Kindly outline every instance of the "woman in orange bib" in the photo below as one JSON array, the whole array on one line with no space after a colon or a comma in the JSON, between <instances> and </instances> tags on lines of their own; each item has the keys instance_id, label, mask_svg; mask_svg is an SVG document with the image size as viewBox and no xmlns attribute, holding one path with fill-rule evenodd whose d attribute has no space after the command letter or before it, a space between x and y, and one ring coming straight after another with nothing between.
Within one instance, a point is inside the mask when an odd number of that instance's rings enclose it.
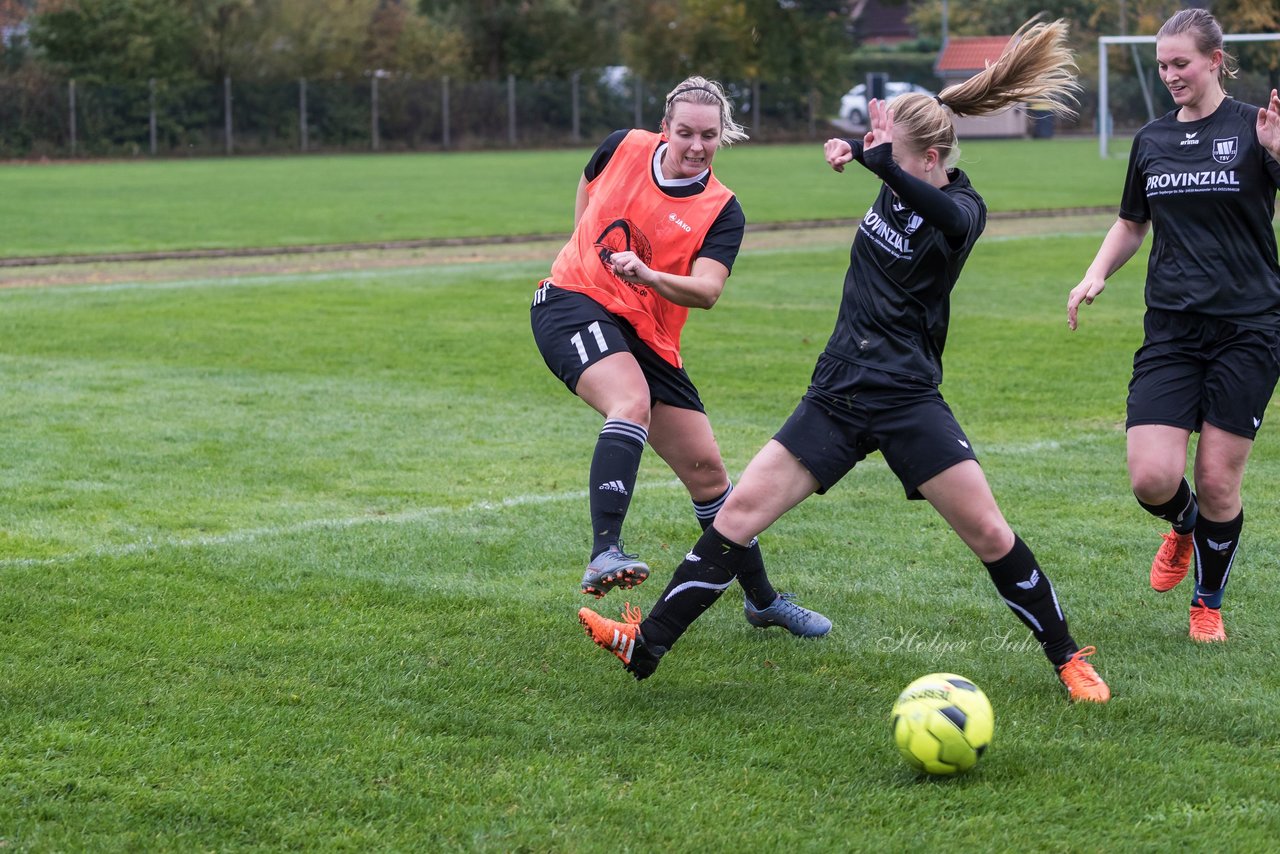
<instances>
[{"instance_id":1,"label":"woman in orange bib","mask_svg":"<svg viewBox=\"0 0 1280 854\"><path fill-rule=\"evenodd\" d=\"M720 84L695 76L685 80L668 93L660 134L637 129L615 131L593 152L577 188L574 233L555 259L550 276L538 285L530 311L534 339L549 368L568 388L605 418L590 465L589 498L593 543L580 589L599 598L615 587L630 588L648 578L648 565L622 550L621 533L645 445L649 443L688 489L699 523L706 529L732 489L702 402L682 363L679 339L690 308L710 309L721 296L741 244L746 221L735 195L712 175L711 164L719 147L747 138L743 128L733 121L732 107ZM758 626L782 625L797 635L825 635L831 622L775 592L759 559L758 571L741 576L747 620Z\"/></svg>"}]
</instances>

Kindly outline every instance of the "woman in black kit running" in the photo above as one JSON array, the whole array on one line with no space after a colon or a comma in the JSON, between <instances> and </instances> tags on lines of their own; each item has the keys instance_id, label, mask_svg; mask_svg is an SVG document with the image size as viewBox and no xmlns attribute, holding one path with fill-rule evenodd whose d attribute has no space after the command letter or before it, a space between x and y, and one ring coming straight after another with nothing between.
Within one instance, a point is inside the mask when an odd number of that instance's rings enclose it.
<instances>
[{"instance_id":1,"label":"woman in black kit running","mask_svg":"<svg viewBox=\"0 0 1280 854\"><path fill-rule=\"evenodd\" d=\"M1223 50L1223 32L1210 12L1188 8L1168 19L1156 36L1158 71L1178 107L1143 127L1134 139L1119 214L1081 282L1070 293L1067 305L1069 327L1076 329L1080 304L1090 304L1105 288L1105 281L1138 251L1148 230L1154 231L1145 288L1144 342L1136 353L1127 404L1127 462L1133 494L1146 511L1172 525L1152 562L1149 579L1156 592L1170 591L1188 574L1194 553L1196 573L1190 611L1190 638L1199 642L1226 641L1220 607L1243 528L1242 481L1247 461L1280 372L1280 267L1272 222L1280 170L1280 98L1273 89L1265 109L1240 103L1226 95L1223 78L1235 76L1232 57ZM1194 490L1185 476L1190 435L1200 431L1194 462Z\"/></svg>"},{"instance_id":2,"label":"woman in black kit running","mask_svg":"<svg viewBox=\"0 0 1280 854\"><path fill-rule=\"evenodd\" d=\"M816 366L809 389L788 421L753 459L713 523L683 561L647 620L629 607L625 622L609 620L584 607L579 615L593 641L615 654L638 680L653 674L661 658L699 615L712 605L745 564L752 539L810 495L827 491L872 451L879 450L911 499L927 499L985 565L1001 597L1038 640L1073 701L1106 703L1111 692L1086 659L1094 648L1081 649L1071 637L1053 586L1033 555L1003 518L968 440L939 391L942 353L948 328L950 292L985 225L986 206L963 171L951 167L959 157L954 126L944 107L958 115L984 115L1028 98L1049 98L1059 114L1071 113L1064 101L1077 89L1063 22L1024 25L999 61L965 83L947 88L936 98L917 94L868 105L872 129L860 140L831 139L824 146L825 159L838 173L855 160L883 182L854 239L835 330Z\"/></svg>"}]
</instances>

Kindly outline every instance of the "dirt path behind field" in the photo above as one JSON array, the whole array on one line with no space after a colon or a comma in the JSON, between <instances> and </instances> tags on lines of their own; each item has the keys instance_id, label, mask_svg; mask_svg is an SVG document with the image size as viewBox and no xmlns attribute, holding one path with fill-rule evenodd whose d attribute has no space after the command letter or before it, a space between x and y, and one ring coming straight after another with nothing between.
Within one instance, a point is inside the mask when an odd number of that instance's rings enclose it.
<instances>
[{"instance_id":1,"label":"dirt path behind field","mask_svg":"<svg viewBox=\"0 0 1280 854\"><path fill-rule=\"evenodd\" d=\"M354 245L246 250L153 253L112 256L94 256L70 262L53 259L0 259L0 289L133 282L166 282L192 279L423 267L451 264L544 261L548 267L568 235L550 235L468 241L408 241L396 244ZM1055 213L1033 212L992 214L985 236L1059 236L1078 233L1102 235L1114 220L1114 211L1088 210ZM851 241L856 220L834 222L768 224L747 229L742 252L776 249L803 249L846 245ZM1081 258L1081 270L1090 259Z\"/></svg>"}]
</instances>

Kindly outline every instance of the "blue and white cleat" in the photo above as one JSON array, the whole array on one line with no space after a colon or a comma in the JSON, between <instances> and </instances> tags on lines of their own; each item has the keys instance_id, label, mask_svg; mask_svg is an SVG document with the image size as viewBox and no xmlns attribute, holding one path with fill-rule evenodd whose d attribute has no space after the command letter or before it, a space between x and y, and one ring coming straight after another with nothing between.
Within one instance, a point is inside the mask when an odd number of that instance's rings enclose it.
<instances>
[{"instance_id":1,"label":"blue and white cleat","mask_svg":"<svg viewBox=\"0 0 1280 854\"><path fill-rule=\"evenodd\" d=\"M763 609L756 609L749 598L744 598L744 612L747 622L756 628L767 628L773 626L782 626L798 637L819 637L828 633L832 627L831 621L820 613L805 608L794 603L792 594L780 593L772 605Z\"/></svg>"},{"instance_id":2,"label":"blue and white cleat","mask_svg":"<svg viewBox=\"0 0 1280 854\"><path fill-rule=\"evenodd\" d=\"M649 567L635 555L624 553L620 544L608 548L592 559L584 573L581 584L582 593L601 598L614 588L628 589L637 586L649 577Z\"/></svg>"}]
</instances>

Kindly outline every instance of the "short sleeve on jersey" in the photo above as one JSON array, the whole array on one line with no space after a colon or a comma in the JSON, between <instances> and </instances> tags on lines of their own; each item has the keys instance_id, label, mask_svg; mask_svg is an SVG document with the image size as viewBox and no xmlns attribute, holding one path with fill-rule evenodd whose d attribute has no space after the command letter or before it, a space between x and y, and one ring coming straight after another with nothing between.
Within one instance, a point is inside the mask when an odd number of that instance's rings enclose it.
<instances>
[{"instance_id":1,"label":"short sleeve on jersey","mask_svg":"<svg viewBox=\"0 0 1280 854\"><path fill-rule=\"evenodd\" d=\"M590 158L584 169L583 175L588 182L593 181L603 170L629 131L625 128L613 132L603 141Z\"/></svg>"},{"instance_id":2,"label":"short sleeve on jersey","mask_svg":"<svg viewBox=\"0 0 1280 854\"><path fill-rule=\"evenodd\" d=\"M703 244L696 257L715 259L731 271L738 254L745 231L745 215L735 195L724 207L708 231Z\"/></svg>"},{"instance_id":3,"label":"short sleeve on jersey","mask_svg":"<svg viewBox=\"0 0 1280 854\"><path fill-rule=\"evenodd\" d=\"M1138 163L1142 131L1134 139L1131 147L1129 161L1119 214L1119 218L1138 223L1144 223L1151 219L1150 210L1145 190L1144 177Z\"/></svg>"}]
</instances>

